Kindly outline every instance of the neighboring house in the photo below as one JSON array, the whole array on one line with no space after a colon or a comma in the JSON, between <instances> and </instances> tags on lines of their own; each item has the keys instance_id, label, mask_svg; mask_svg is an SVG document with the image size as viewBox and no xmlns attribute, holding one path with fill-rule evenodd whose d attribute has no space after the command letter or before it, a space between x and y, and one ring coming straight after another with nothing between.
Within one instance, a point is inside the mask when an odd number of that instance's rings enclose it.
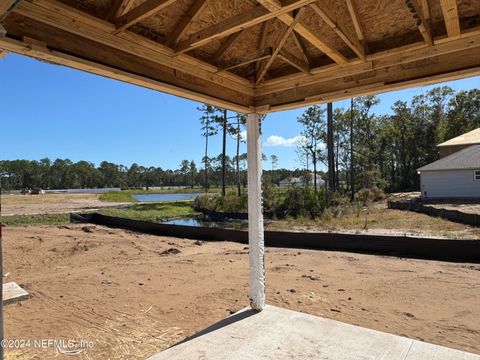
<instances>
[{"instance_id":1,"label":"neighboring house","mask_svg":"<svg viewBox=\"0 0 480 360\"><path fill-rule=\"evenodd\" d=\"M480 144L470 146L454 153L444 157L439 160L418 169L421 180L421 192L422 198L480 198Z\"/></svg>"},{"instance_id":2,"label":"neighboring house","mask_svg":"<svg viewBox=\"0 0 480 360\"><path fill-rule=\"evenodd\" d=\"M289 177L284 179L279 182L279 187L283 188L304 186L305 184L305 178L303 177ZM317 174L317 187L321 187L325 185L325 183L321 176ZM314 187L314 179L313 174L311 174L310 178L310 185Z\"/></svg>"},{"instance_id":3,"label":"neighboring house","mask_svg":"<svg viewBox=\"0 0 480 360\"><path fill-rule=\"evenodd\" d=\"M480 144L480 127L474 130L454 138L447 141L438 145L439 153L439 157L443 158L456 152L466 148L472 145Z\"/></svg>"}]
</instances>

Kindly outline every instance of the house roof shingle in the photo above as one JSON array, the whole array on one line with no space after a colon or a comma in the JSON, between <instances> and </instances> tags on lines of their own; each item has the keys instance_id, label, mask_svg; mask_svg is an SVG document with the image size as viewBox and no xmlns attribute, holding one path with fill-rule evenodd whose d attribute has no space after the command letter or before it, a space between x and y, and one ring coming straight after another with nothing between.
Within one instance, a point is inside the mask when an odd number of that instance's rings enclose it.
<instances>
[{"instance_id":1,"label":"house roof shingle","mask_svg":"<svg viewBox=\"0 0 480 360\"><path fill-rule=\"evenodd\" d=\"M469 147L454 153L441 159L420 168L416 171L429 171L452 170L457 170L480 169L480 144L478 145L473 145Z\"/></svg>"}]
</instances>

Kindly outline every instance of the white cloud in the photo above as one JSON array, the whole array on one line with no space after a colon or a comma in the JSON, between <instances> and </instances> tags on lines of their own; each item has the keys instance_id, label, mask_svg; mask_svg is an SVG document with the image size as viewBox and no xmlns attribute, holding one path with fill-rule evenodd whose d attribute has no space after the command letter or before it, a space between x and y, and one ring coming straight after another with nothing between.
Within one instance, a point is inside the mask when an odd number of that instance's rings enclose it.
<instances>
[{"instance_id":1,"label":"white cloud","mask_svg":"<svg viewBox=\"0 0 480 360\"><path fill-rule=\"evenodd\" d=\"M241 141L245 141L246 143L247 139L247 131L243 131L240 133Z\"/></svg>"},{"instance_id":2,"label":"white cloud","mask_svg":"<svg viewBox=\"0 0 480 360\"><path fill-rule=\"evenodd\" d=\"M280 147L278 146L287 147L295 147L306 140L302 135L298 135L294 137L286 139L285 138L280 136L273 135L269 137L268 137L265 145L271 147Z\"/></svg>"}]
</instances>

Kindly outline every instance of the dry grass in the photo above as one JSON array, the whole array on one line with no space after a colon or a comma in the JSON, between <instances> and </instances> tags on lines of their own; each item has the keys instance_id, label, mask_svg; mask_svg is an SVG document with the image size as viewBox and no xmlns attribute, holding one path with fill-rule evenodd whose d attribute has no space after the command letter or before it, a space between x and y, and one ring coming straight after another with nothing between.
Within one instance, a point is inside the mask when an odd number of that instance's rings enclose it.
<instances>
[{"instance_id":1,"label":"dry grass","mask_svg":"<svg viewBox=\"0 0 480 360\"><path fill-rule=\"evenodd\" d=\"M100 194L45 194L41 195L2 195L2 205L21 205L40 204L59 203L66 202L74 200L97 200Z\"/></svg>"},{"instance_id":2,"label":"dry grass","mask_svg":"<svg viewBox=\"0 0 480 360\"><path fill-rule=\"evenodd\" d=\"M432 217L424 214L420 214L412 212L388 209L382 204L378 204L367 209L361 209L359 212L352 209L343 214L336 216L327 213L322 218L314 220L306 219L291 219L272 222L268 227L273 230L283 230L295 228L295 230L300 230L304 229L309 231L318 230L334 231L357 230L370 231L380 230L388 232L410 233L431 236L439 236L451 238L480 238L480 229L440 218Z\"/></svg>"}]
</instances>

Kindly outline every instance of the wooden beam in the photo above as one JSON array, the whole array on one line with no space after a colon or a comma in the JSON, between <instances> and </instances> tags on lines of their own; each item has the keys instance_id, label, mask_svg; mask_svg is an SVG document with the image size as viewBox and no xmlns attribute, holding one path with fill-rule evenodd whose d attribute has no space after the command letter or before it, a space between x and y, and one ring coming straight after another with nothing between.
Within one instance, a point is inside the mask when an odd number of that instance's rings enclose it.
<instances>
[{"instance_id":1,"label":"wooden beam","mask_svg":"<svg viewBox=\"0 0 480 360\"><path fill-rule=\"evenodd\" d=\"M266 44L267 37L270 25L272 21L273 20L270 20L263 23L262 26L261 32L258 44L257 49L258 50L265 48ZM255 63L255 69L254 67L255 75L259 70L262 64L262 61L260 61Z\"/></svg>"},{"instance_id":2,"label":"wooden beam","mask_svg":"<svg viewBox=\"0 0 480 360\"><path fill-rule=\"evenodd\" d=\"M117 19L115 20L116 30L115 32L117 33L124 30L133 25L151 16L165 8L173 3L177 0L147 0L142 3Z\"/></svg>"},{"instance_id":3,"label":"wooden beam","mask_svg":"<svg viewBox=\"0 0 480 360\"><path fill-rule=\"evenodd\" d=\"M267 10L262 6L258 6L236 16L224 20L220 22L191 35L188 39L179 43L175 49L176 55L189 51L206 44L214 39L221 38L251 27L282 15L309 4L318 0L286 0L283 6L281 3L275 11L271 12Z\"/></svg>"},{"instance_id":4,"label":"wooden beam","mask_svg":"<svg viewBox=\"0 0 480 360\"><path fill-rule=\"evenodd\" d=\"M299 59L295 56L286 50L282 49L279 53L278 56L283 60L299 70L305 73L310 75L310 68L308 63Z\"/></svg>"},{"instance_id":5,"label":"wooden beam","mask_svg":"<svg viewBox=\"0 0 480 360\"><path fill-rule=\"evenodd\" d=\"M180 85L164 82L134 73L122 70L117 66L111 66L92 61L41 46L35 47L17 40L6 37L0 40L0 49L40 59L102 76L174 95L205 103L243 113L250 111L249 105L238 103L243 99L237 96L234 100L228 100L205 94L195 90L191 90ZM205 83L199 82L198 89L207 87ZM135 65L133 61L128 62L137 67L141 67L141 63ZM86 46L80 41L77 46L82 47Z\"/></svg>"},{"instance_id":6,"label":"wooden beam","mask_svg":"<svg viewBox=\"0 0 480 360\"><path fill-rule=\"evenodd\" d=\"M457 0L440 0L440 4L442 9L443 15L448 36L450 37L459 36L461 33L459 19L457 4Z\"/></svg>"},{"instance_id":7,"label":"wooden beam","mask_svg":"<svg viewBox=\"0 0 480 360\"><path fill-rule=\"evenodd\" d=\"M429 22L431 17L430 12L428 0L420 0L420 5L422 13L423 16L426 21ZM346 0L348 1L350 0Z\"/></svg>"},{"instance_id":8,"label":"wooden beam","mask_svg":"<svg viewBox=\"0 0 480 360\"><path fill-rule=\"evenodd\" d=\"M306 62L309 66L310 68L310 64L312 63L312 61L308 53L308 51L302 37L298 34L298 33L294 32L292 33L292 37L298 49L299 49L302 56Z\"/></svg>"},{"instance_id":9,"label":"wooden beam","mask_svg":"<svg viewBox=\"0 0 480 360\"><path fill-rule=\"evenodd\" d=\"M220 59L233 45L243 33L245 30L229 35L227 38L221 45L220 47L211 58L210 60L213 64L217 63Z\"/></svg>"},{"instance_id":10,"label":"wooden beam","mask_svg":"<svg viewBox=\"0 0 480 360\"><path fill-rule=\"evenodd\" d=\"M246 56L245 58L241 59L235 59L224 64L221 69L220 71L224 71L243 66L257 61L269 58L272 56L272 48L270 47L265 49L257 51L253 53Z\"/></svg>"},{"instance_id":11,"label":"wooden beam","mask_svg":"<svg viewBox=\"0 0 480 360\"><path fill-rule=\"evenodd\" d=\"M360 74L404 64L408 64L431 58L440 55L452 54L467 49L474 49L480 46L480 27L478 30L463 33L460 38L451 38L439 39L433 47L425 45L423 41L418 43L405 46L401 48L392 49L367 56L367 62L363 62L359 60L353 60L349 64L339 65L333 64L314 68L310 70L313 75L309 76L302 74L292 74L268 80L255 89L255 95L259 96L286 90L292 87L292 84L311 85L322 81L333 80L352 75Z\"/></svg>"},{"instance_id":12,"label":"wooden beam","mask_svg":"<svg viewBox=\"0 0 480 360\"><path fill-rule=\"evenodd\" d=\"M328 43L326 40L317 35L304 24L301 22L296 25L295 31L317 48L337 63L342 64L349 62L344 56L330 45ZM258 2L272 13L279 10L280 5L278 0L256 0ZM279 20L283 22L288 26L295 20L292 15L288 13L285 13L280 15L276 16Z\"/></svg>"},{"instance_id":13,"label":"wooden beam","mask_svg":"<svg viewBox=\"0 0 480 360\"><path fill-rule=\"evenodd\" d=\"M26 17L73 34L81 36L106 46L124 51L137 56L154 61L160 64L215 83L228 86L249 94L254 94L249 81L226 71L216 75L217 69L216 67L186 55L174 58L172 50L160 44L128 31L116 35L111 34L115 28L113 24L99 19L54 0L35 0L35 3L27 2L22 2L15 12Z\"/></svg>"},{"instance_id":14,"label":"wooden beam","mask_svg":"<svg viewBox=\"0 0 480 360\"><path fill-rule=\"evenodd\" d=\"M133 0L114 0L114 3L109 12L107 16L107 20L109 21L113 21L121 16L125 13L129 11L133 3Z\"/></svg>"},{"instance_id":15,"label":"wooden beam","mask_svg":"<svg viewBox=\"0 0 480 360\"><path fill-rule=\"evenodd\" d=\"M201 13L207 3L208 0L196 0L179 23L168 37L166 44L166 46L171 47L177 44L180 38L184 35L188 28L191 24Z\"/></svg>"},{"instance_id":16,"label":"wooden beam","mask_svg":"<svg viewBox=\"0 0 480 360\"><path fill-rule=\"evenodd\" d=\"M350 14L351 19L354 26L357 37L362 45L365 53L367 53L368 49L368 45L367 44L363 27L360 20L356 6L354 2L354 0L346 0L347 7Z\"/></svg>"},{"instance_id":17,"label":"wooden beam","mask_svg":"<svg viewBox=\"0 0 480 360\"><path fill-rule=\"evenodd\" d=\"M414 80L432 76L442 76L448 80L448 75L452 72L480 67L480 46L473 48L460 49L456 52L435 56L433 61L429 61L413 66L405 66L402 64L380 68L368 76L363 77L346 77L338 79L323 80L313 84L298 83L298 86L290 87L284 91L277 91L264 95L255 94L255 107L267 105L273 106L307 99L318 98L326 99L325 94L340 92L347 92L356 87L365 86L367 91L370 86L374 87L378 84L384 83L387 85L400 85Z\"/></svg>"},{"instance_id":18,"label":"wooden beam","mask_svg":"<svg viewBox=\"0 0 480 360\"><path fill-rule=\"evenodd\" d=\"M262 67L255 81L255 85L258 85L263 79L268 70L275 60L277 56L283 47L291 33L292 33L299 22L301 16L305 10L304 6L298 10L293 20L288 27L284 33L282 34L277 43L271 57L268 60Z\"/></svg>"},{"instance_id":19,"label":"wooden beam","mask_svg":"<svg viewBox=\"0 0 480 360\"><path fill-rule=\"evenodd\" d=\"M4 19L20 2L21 1L15 0L0 0L0 21Z\"/></svg>"},{"instance_id":20,"label":"wooden beam","mask_svg":"<svg viewBox=\"0 0 480 360\"><path fill-rule=\"evenodd\" d=\"M1 59L7 56L8 55L8 51L4 51L0 50L0 59Z\"/></svg>"},{"instance_id":21,"label":"wooden beam","mask_svg":"<svg viewBox=\"0 0 480 360\"><path fill-rule=\"evenodd\" d=\"M328 6L323 3L321 7L318 3L314 3L309 6L344 42L347 46L351 48L360 59L365 60L366 56L363 47L357 38L349 35L345 29L345 26L337 19L335 17Z\"/></svg>"},{"instance_id":22,"label":"wooden beam","mask_svg":"<svg viewBox=\"0 0 480 360\"><path fill-rule=\"evenodd\" d=\"M414 19L417 27L421 34L424 39L425 43L433 47L433 36L432 38L430 27L420 10L420 7L417 0L405 0L406 5Z\"/></svg>"}]
</instances>

